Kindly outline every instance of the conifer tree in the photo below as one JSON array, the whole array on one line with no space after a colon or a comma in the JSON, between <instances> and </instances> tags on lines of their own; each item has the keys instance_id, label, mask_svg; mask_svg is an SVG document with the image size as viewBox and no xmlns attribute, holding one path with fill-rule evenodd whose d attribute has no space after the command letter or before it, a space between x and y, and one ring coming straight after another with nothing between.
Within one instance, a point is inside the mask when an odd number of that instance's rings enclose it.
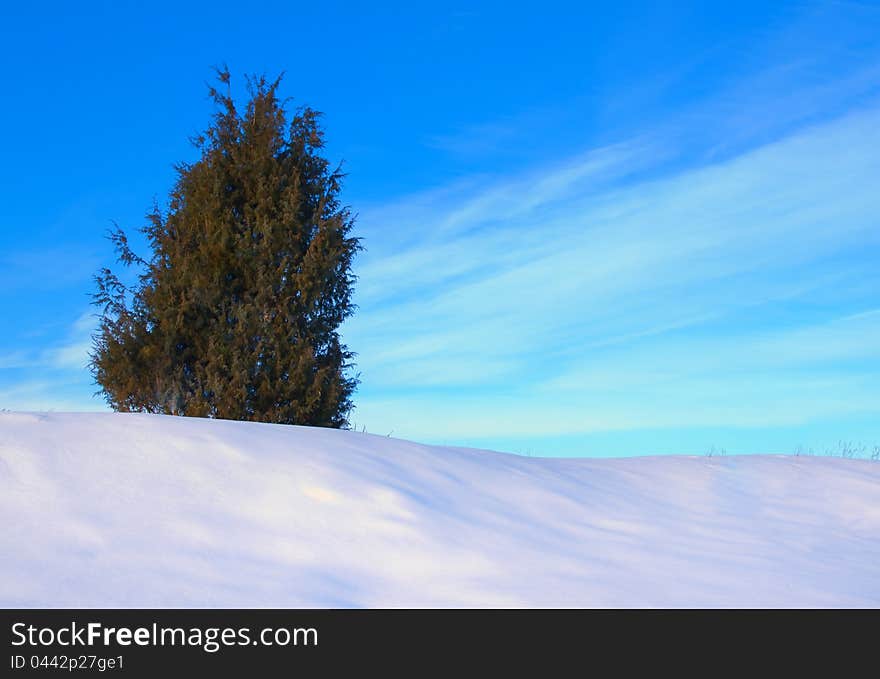
<instances>
[{"instance_id":1,"label":"conifer tree","mask_svg":"<svg viewBox=\"0 0 880 679\"><path fill-rule=\"evenodd\" d=\"M340 341L339 325L354 312L352 262L360 241L351 235L354 217L339 201L342 173L321 156L324 139L317 112L303 107L290 116L277 93L281 79L248 78L249 102L241 113L231 95L229 71L218 70L219 87L208 89L218 108L208 129L192 141L201 153L197 162L177 165L177 178L164 213L156 204L142 228L153 254L145 260L133 253L125 233L118 226L111 234L121 264L142 268L135 285L125 285L109 268L99 271L94 301L102 311L91 357L91 369L105 399L116 410L333 427L345 427L357 378L350 374L353 353Z\"/></svg>"}]
</instances>

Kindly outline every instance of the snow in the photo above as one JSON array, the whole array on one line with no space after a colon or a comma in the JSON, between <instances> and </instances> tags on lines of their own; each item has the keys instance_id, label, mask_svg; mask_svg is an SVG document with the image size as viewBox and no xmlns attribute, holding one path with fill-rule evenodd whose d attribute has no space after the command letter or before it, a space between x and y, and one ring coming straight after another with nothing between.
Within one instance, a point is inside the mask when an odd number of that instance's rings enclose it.
<instances>
[{"instance_id":1,"label":"snow","mask_svg":"<svg viewBox=\"0 0 880 679\"><path fill-rule=\"evenodd\" d=\"M385 437L335 430L133 414L49 414L0 413L0 604L4 607L736 607L880 607L880 464L868 461L787 456L655 457L616 459L539 459L479 450L429 446Z\"/></svg>"}]
</instances>

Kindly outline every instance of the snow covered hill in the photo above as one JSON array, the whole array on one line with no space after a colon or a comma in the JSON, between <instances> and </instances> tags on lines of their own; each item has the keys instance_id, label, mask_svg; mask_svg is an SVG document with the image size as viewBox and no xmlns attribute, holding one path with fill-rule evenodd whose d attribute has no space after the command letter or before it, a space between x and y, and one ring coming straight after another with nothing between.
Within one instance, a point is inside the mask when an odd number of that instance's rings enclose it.
<instances>
[{"instance_id":1,"label":"snow covered hill","mask_svg":"<svg viewBox=\"0 0 880 679\"><path fill-rule=\"evenodd\" d=\"M0 606L172 607L745 606L880 606L880 464L867 461L775 456L596 459L538 459L478 450L427 446L400 440L344 431L129 414L1 414L0 419Z\"/></svg>"}]
</instances>

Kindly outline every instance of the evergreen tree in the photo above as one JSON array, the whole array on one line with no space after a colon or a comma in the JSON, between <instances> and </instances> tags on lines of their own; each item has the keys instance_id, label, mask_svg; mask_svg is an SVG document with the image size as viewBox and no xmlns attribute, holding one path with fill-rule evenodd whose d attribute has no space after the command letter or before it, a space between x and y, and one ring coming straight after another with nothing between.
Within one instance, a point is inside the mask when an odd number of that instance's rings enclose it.
<instances>
[{"instance_id":1,"label":"evergreen tree","mask_svg":"<svg viewBox=\"0 0 880 679\"><path fill-rule=\"evenodd\" d=\"M318 113L306 107L289 116L277 95L280 78L271 83L262 77L248 79L249 102L243 114L238 111L230 93L228 69L217 71L225 93L211 87L209 91L218 108L210 128L192 141L201 153L197 163L177 165L177 178L164 213L155 205L143 229L153 253L148 260L136 256L119 226L111 234L121 263L143 268L136 284L129 287L107 268L100 271L94 301L103 310L91 357L91 369L105 399L116 410L333 427L345 427L357 378L350 375L352 353L339 341L338 326L354 312L352 261L360 242L351 235L354 217L338 200L343 174L320 155L324 141Z\"/></svg>"}]
</instances>

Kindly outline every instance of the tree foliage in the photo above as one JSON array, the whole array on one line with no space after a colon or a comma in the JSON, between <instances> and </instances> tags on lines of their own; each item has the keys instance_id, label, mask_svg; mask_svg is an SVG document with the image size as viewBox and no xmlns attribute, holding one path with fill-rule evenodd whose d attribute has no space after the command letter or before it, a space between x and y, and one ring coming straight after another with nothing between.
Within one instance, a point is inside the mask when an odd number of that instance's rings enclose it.
<instances>
[{"instance_id":1,"label":"tree foliage","mask_svg":"<svg viewBox=\"0 0 880 679\"><path fill-rule=\"evenodd\" d=\"M301 107L291 117L277 94L281 79L248 78L249 101L243 113L237 109L229 88L230 74L225 68L217 73L221 84L209 90L217 109L209 129L193 140L201 155L195 163L177 165L177 178L164 212L155 205L142 229L153 255L145 260L133 253L125 233L116 226L111 235L120 263L141 268L136 284L126 285L108 268L97 273L94 300L103 313L91 356L91 369L105 399L116 410L335 427L346 426L357 378L350 375L352 354L340 341L339 325L354 312L352 261L360 242L351 235L354 217L339 201L342 173L321 156L324 139L317 111Z\"/></svg>"}]
</instances>

